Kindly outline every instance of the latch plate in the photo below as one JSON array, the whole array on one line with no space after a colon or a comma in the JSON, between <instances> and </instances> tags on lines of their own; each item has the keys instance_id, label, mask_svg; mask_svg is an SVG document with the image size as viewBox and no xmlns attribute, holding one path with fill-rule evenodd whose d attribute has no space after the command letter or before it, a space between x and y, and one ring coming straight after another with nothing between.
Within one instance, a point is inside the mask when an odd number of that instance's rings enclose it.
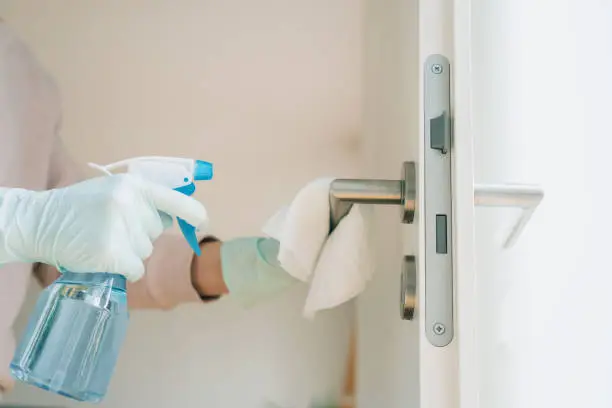
<instances>
[{"instance_id":1,"label":"latch plate","mask_svg":"<svg viewBox=\"0 0 612 408\"><path fill-rule=\"evenodd\" d=\"M451 124L450 65L448 59L441 55L431 55L426 60L424 70L424 156L423 175L424 179L423 190L423 205L421 209L420 220L425 223L425 249L423 262L425 281L424 287L425 305L424 316L425 320L426 336L431 344L438 347L445 347L452 341L454 333L453 314L453 253L452 230L453 221L452 206L452 180L451 165L452 153Z\"/></svg>"}]
</instances>

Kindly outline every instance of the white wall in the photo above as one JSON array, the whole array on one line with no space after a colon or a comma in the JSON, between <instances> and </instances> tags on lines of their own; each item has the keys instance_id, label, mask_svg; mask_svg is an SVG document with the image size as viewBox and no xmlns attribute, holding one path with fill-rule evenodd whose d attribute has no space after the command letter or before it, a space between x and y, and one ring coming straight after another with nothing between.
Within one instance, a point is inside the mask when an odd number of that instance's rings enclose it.
<instances>
[{"instance_id":1,"label":"white wall","mask_svg":"<svg viewBox=\"0 0 612 408\"><path fill-rule=\"evenodd\" d=\"M500 1L472 0L475 150L477 182L513 182L542 183L546 197L515 249L505 252L499 250L501 235L517 214L502 210L478 210L476 236L480 314L478 331L481 407L578 407L600 408L612 406L612 327L610 323L612 277L610 263L610 232L612 228L609 167L612 136L609 123L612 89L612 3L608 1L544 1L516 0Z\"/></svg>"},{"instance_id":2,"label":"white wall","mask_svg":"<svg viewBox=\"0 0 612 408\"><path fill-rule=\"evenodd\" d=\"M63 96L65 117L63 135L72 153L81 161L107 162L131 156L151 154L193 156L216 163L215 181L200 185L197 195L209 208L215 232L224 238L257 233L263 222L279 205L288 201L302 184L320 175L357 176L361 171L361 7L358 1L209 0L151 1L138 0L26 2L18 0L2 0L0 13L25 39L59 82ZM351 305L320 316L313 324L302 319L299 311L305 294L299 289L255 310L242 311L228 300L212 306L195 305L168 312L133 312L128 337L109 395L101 407L259 407L263 400L274 400L284 407L296 407L314 395L321 397L337 393L343 380ZM8 397L12 402L76 405L28 387L20 386Z\"/></svg>"}]
</instances>

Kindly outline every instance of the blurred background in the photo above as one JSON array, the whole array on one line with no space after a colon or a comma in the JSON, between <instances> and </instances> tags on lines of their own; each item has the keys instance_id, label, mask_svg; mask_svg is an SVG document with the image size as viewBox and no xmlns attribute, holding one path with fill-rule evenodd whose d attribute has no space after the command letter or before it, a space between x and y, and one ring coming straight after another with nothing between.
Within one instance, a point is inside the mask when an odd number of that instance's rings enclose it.
<instances>
[{"instance_id":1,"label":"blurred background","mask_svg":"<svg viewBox=\"0 0 612 408\"><path fill-rule=\"evenodd\" d=\"M259 234L265 220L290 200L302 185L318 176L396 178L402 161L411 158L410 139L404 135L416 132L416 1L370 2L351 0L324 1L242 0L137 0L28 2L20 0L0 0L0 16L26 41L60 86L64 112L62 136L76 161L104 163L141 155L185 156L215 162L215 180L199 184L196 197L208 206L213 233L224 239ZM271 402L282 408L305 407L312 401L337 402L349 374L346 369L352 329L359 328L358 361L358 391L364 407L391 407L416 397L415 385L407 386L405 381L416 378L417 367L402 364L418 351L405 345L395 333L413 330L397 319L397 289L400 258L381 250L377 278L359 301L319 315L313 322L301 317L306 290L300 287L264 305L244 311L228 298L214 304L182 306L169 312L133 310L127 339L109 393L100 407L262 407ZM67 406L83 405L20 384L6 399L10 403ZM395 211L383 210L378 228L385 233L376 244L396 252L401 250ZM40 289L34 284L15 330L19 335ZM412 71L415 82L406 83Z\"/></svg>"}]
</instances>

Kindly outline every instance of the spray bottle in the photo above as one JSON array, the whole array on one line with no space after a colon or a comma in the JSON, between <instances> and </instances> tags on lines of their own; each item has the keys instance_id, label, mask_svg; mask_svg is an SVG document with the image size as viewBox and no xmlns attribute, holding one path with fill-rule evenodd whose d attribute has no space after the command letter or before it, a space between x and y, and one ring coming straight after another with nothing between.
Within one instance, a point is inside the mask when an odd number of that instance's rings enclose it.
<instances>
[{"instance_id":1,"label":"spray bottle","mask_svg":"<svg viewBox=\"0 0 612 408\"><path fill-rule=\"evenodd\" d=\"M79 401L98 402L104 398L126 333L129 315L127 306L126 279L123 275L103 272L78 273L62 270L62 275L40 295L10 366L11 372L16 379ZM195 192L195 181L210 180L214 176L212 163L191 159L160 157L138 157L104 166L89 164L109 175L117 168L127 167L127 172L168 187L190 196ZM178 217L177 222L184 236L195 253L200 256L200 248L194 227Z\"/></svg>"}]
</instances>

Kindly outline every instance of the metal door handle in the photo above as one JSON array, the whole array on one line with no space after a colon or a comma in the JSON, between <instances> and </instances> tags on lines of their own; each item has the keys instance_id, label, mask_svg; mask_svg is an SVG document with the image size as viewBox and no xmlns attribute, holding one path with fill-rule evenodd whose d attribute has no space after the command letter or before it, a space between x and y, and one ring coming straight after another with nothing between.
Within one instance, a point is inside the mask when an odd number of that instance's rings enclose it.
<instances>
[{"instance_id":1,"label":"metal door handle","mask_svg":"<svg viewBox=\"0 0 612 408\"><path fill-rule=\"evenodd\" d=\"M330 232L337 226L343 217L347 215L353 204L359 203L363 204L394 205L401 206L401 222L411 224L413 221L416 208L416 168L414 162L404 162L402 169L402 180L344 179L337 179L332 182L329 195L330 205Z\"/></svg>"},{"instance_id":2,"label":"metal door handle","mask_svg":"<svg viewBox=\"0 0 612 408\"><path fill-rule=\"evenodd\" d=\"M474 190L474 200L476 206L493 207L522 208L522 214L516 222L510 232L503 245L504 248L509 248L514 245L535 211L544 197L544 193L542 187L531 185L475 185Z\"/></svg>"}]
</instances>

